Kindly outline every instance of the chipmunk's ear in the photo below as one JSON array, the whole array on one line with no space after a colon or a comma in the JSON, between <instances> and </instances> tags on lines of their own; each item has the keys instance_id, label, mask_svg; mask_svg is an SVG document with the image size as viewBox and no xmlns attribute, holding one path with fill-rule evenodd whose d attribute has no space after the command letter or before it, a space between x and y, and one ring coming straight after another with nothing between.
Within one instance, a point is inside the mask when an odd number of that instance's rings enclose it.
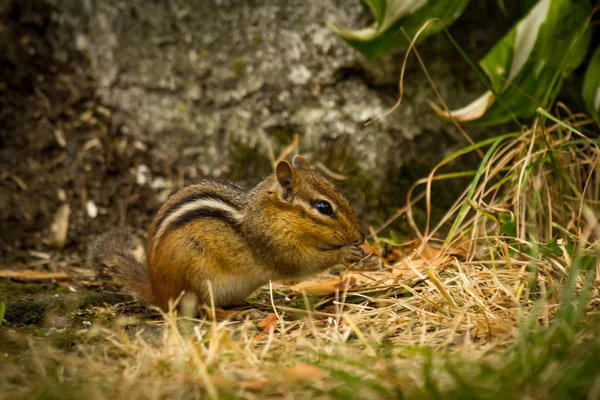
<instances>
[{"instance_id":1,"label":"chipmunk's ear","mask_svg":"<svg viewBox=\"0 0 600 400\"><path fill-rule=\"evenodd\" d=\"M307 162L305 158L299 155L297 155L293 157L292 163L294 167L298 170L310 170L310 167Z\"/></svg>"},{"instance_id":2,"label":"chipmunk's ear","mask_svg":"<svg viewBox=\"0 0 600 400\"><path fill-rule=\"evenodd\" d=\"M288 192L292 189L294 185L295 173L291 165L287 161L283 160L277 164L275 172L276 177L279 184Z\"/></svg>"}]
</instances>

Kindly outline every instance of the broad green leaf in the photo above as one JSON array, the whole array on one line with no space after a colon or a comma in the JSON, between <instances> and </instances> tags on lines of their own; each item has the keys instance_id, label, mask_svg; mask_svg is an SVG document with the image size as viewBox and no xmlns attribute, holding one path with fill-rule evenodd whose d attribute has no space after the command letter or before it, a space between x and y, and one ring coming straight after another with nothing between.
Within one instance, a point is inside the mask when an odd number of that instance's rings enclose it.
<instances>
[{"instance_id":1,"label":"broad green leaf","mask_svg":"<svg viewBox=\"0 0 600 400\"><path fill-rule=\"evenodd\" d=\"M526 118L534 116L538 106L547 106L553 101L565 78L583 61L591 38L586 22L591 12L590 0L540 0L490 51L480 62L481 67L489 79L488 90L484 94L467 106L449 113L432 103L433 110L440 116L447 119L454 118L460 121L472 121L481 124L495 124L505 122L514 117Z\"/></svg>"},{"instance_id":2,"label":"broad green leaf","mask_svg":"<svg viewBox=\"0 0 600 400\"><path fill-rule=\"evenodd\" d=\"M501 225L500 230L500 232L510 237L516 237L516 222L512 221L513 222L508 222Z\"/></svg>"},{"instance_id":3,"label":"broad green leaf","mask_svg":"<svg viewBox=\"0 0 600 400\"><path fill-rule=\"evenodd\" d=\"M589 113L595 120L600 128L600 47L598 47L592 57L584 79L583 90L583 97Z\"/></svg>"},{"instance_id":4,"label":"broad green leaf","mask_svg":"<svg viewBox=\"0 0 600 400\"><path fill-rule=\"evenodd\" d=\"M376 22L370 27L357 30L342 29L327 21L328 26L341 38L358 51L368 56L378 56L409 43L401 28L412 38L427 21L439 18L446 27L452 24L463 12L469 0L362 0L373 12ZM439 31L444 28L437 20L429 24L419 37L419 41Z\"/></svg>"},{"instance_id":5,"label":"broad green leaf","mask_svg":"<svg viewBox=\"0 0 600 400\"><path fill-rule=\"evenodd\" d=\"M505 224L511 222L513 219L512 215L510 213L506 212L500 212L498 215L498 220L503 224Z\"/></svg>"}]
</instances>

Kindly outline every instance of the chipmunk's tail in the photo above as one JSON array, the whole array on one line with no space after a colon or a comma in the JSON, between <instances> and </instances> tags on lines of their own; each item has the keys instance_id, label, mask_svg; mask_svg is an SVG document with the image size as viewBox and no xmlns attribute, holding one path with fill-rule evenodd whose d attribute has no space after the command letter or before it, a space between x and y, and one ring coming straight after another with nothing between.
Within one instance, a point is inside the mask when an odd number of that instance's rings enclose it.
<instances>
[{"instance_id":1,"label":"chipmunk's tail","mask_svg":"<svg viewBox=\"0 0 600 400\"><path fill-rule=\"evenodd\" d=\"M88 260L90 265L102 274L106 270L110 275L115 277L117 282L127 287L133 296L142 301L153 302L153 293L151 280L147 266L142 263L135 258L131 250L132 246L132 239L130 235L121 231L111 231L99 237L94 245L90 250Z\"/></svg>"}]
</instances>

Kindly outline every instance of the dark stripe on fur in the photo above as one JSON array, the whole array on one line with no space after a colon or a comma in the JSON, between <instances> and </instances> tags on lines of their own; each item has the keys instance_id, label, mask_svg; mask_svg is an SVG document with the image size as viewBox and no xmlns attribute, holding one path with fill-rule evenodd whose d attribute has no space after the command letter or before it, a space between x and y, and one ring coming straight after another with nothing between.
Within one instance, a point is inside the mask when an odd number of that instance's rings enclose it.
<instances>
[{"instance_id":1,"label":"dark stripe on fur","mask_svg":"<svg viewBox=\"0 0 600 400\"><path fill-rule=\"evenodd\" d=\"M227 212L225 211L206 207L192 210L182 215L170 224L165 231L165 234L173 230L181 227L189 223L202 218L209 218L218 219L237 231L240 231L240 226L236 219Z\"/></svg>"},{"instance_id":2,"label":"dark stripe on fur","mask_svg":"<svg viewBox=\"0 0 600 400\"><path fill-rule=\"evenodd\" d=\"M158 229L167 217L172 214L178 209L183 206L187 204L198 200L205 199L217 200L237 210L240 208L228 199L218 194L211 192L206 192L204 193L196 193L186 197L175 203L170 206L157 221L156 228Z\"/></svg>"}]
</instances>

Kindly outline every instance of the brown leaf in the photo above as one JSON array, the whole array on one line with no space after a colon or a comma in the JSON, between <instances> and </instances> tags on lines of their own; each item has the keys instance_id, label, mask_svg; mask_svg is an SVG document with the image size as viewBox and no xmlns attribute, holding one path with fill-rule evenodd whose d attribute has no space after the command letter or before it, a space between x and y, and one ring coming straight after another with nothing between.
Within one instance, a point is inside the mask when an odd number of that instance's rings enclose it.
<instances>
[{"instance_id":1,"label":"brown leaf","mask_svg":"<svg viewBox=\"0 0 600 400\"><path fill-rule=\"evenodd\" d=\"M230 319L236 315L238 313L234 310L215 310L214 313L215 318L219 321Z\"/></svg>"},{"instance_id":2,"label":"brown leaf","mask_svg":"<svg viewBox=\"0 0 600 400\"><path fill-rule=\"evenodd\" d=\"M288 368L284 372L284 376L288 382L293 383L300 381L305 381L314 380L324 377L324 371L317 367L304 363L300 363Z\"/></svg>"},{"instance_id":3,"label":"brown leaf","mask_svg":"<svg viewBox=\"0 0 600 400\"><path fill-rule=\"evenodd\" d=\"M239 381L238 384L241 388L246 389L252 391L260 391L265 389L269 386L271 385L271 380L270 378L267 378L263 379L257 379L251 380Z\"/></svg>"},{"instance_id":4,"label":"brown leaf","mask_svg":"<svg viewBox=\"0 0 600 400\"><path fill-rule=\"evenodd\" d=\"M270 378L247 380L237 380L237 381L220 377L210 377L209 379L214 386L221 388L230 388L235 387L252 391L261 391L267 388L272 383ZM202 378L192 377L182 373L180 373L175 376L185 381L194 383L204 387L206 386L206 382Z\"/></svg>"},{"instance_id":5,"label":"brown leaf","mask_svg":"<svg viewBox=\"0 0 600 400\"><path fill-rule=\"evenodd\" d=\"M306 293L318 296L324 296L335 293L337 289L340 292L344 291L346 284L349 288L356 286L356 281L353 276L352 278L342 280L341 278L336 278L320 281L304 281L289 288L297 292L306 292Z\"/></svg>"},{"instance_id":6,"label":"brown leaf","mask_svg":"<svg viewBox=\"0 0 600 400\"><path fill-rule=\"evenodd\" d=\"M366 254L376 254L380 256L381 256L382 252L381 251L381 247L377 244L371 244L367 241L365 241L360 247L364 249Z\"/></svg>"},{"instance_id":7,"label":"brown leaf","mask_svg":"<svg viewBox=\"0 0 600 400\"><path fill-rule=\"evenodd\" d=\"M271 330L275 330L275 329L277 325L277 316L275 313L271 313L257 324L259 327L263 328L263 329L262 333L266 333L268 334Z\"/></svg>"},{"instance_id":8,"label":"brown leaf","mask_svg":"<svg viewBox=\"0 0 600 400\"><path fill-rule=\"evenodd\" d=\"M387 251L386 257L386 261L390 264L393 264L399 261L405 254L402 253L399 249L395 248L392 248Z\"/></svg>"},{"instance_id":9,"label":"brown leaf","mask_svg":"<svg viewBox=\"0 0 600 400\"><path fill-rule=\"evenodd\" d=\"M35 281L58 280L68 280L72 278L66 273L58 273L52 272L50 273L33 270L18 271L6 270L0 270L0 278L8 278L17 280L28 281Z\"/></svg>"}]
</instances>

